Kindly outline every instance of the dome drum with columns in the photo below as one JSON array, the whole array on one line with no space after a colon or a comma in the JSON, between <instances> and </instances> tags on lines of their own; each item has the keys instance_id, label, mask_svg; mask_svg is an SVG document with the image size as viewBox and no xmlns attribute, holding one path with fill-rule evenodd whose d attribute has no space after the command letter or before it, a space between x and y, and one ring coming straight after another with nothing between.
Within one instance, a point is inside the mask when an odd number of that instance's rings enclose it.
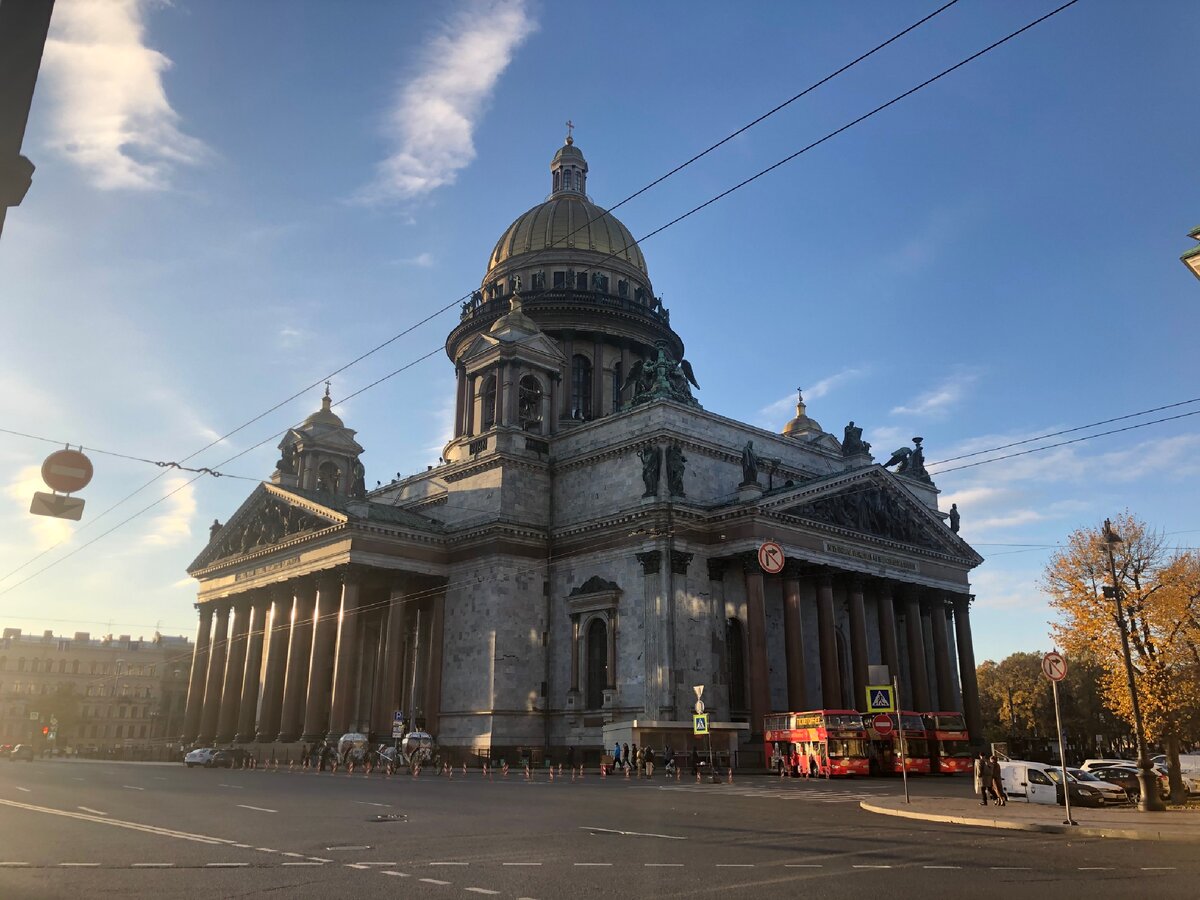
<instances>
[{"instance_id":1,"label":"dome drum with columns","mask_svg":"<svg viewBox=\"0 0 1200 900\"><path fill-rule=\"evenodd\" d=\"M552 161L552 197L512 223L493 251L479 299L468 305L445 345L457 373L454 434L437 466L367 489L356 436L334 412L327 388L320 410L284 436L275 471L211 537L187 571L199 581L199 623L183 733L185 742L244 743L264 757L295 760L303 742L335 739L348 730L389 741L394 714L436 735L443 758L453 761L515 755L593 763L616 741L686 752L691 746L692 685L704 684L714 749L761 766L764 718L780 711L864 708L865 686L881 665L897 677L910 708L962 716L974 742L983 740L970 625L970 573L982 560L938 507L938 489L924 467L921 438L880 465L852 421L840 441L809 416L801 396L795 416L778 434L702 409L690 392L699 385L665 310L654 299L645 261L622 224L586 199L588 165L570 138ZM788 564L774 575L760 568L756 550L768 538L782 545Z\"/></svg>"}]
</instances>

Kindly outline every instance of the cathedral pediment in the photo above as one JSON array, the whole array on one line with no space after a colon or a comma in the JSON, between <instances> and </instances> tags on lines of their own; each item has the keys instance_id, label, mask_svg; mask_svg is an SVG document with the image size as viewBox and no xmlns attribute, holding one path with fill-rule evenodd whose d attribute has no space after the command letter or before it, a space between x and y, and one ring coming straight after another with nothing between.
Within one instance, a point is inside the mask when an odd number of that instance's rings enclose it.
<instances>
[{"instance_id":1,"label":"cathedral pediment","mask_svg":"<svg viewBox=\"0 0 1200 900\"><path fill-rule=\"evenodd\" d=\"M770 504L774 512L886 540L983 562L977 553L942 522L941 517L908 491L893 475L878 466L849 477L842 475L801 486Z\"/></svg>"},{"instance_id":2,"label":"cathedral pediment","mask_svg":"<svg viewBox=\"0 0 1200 900\"><path fill-rule=\"evenodd\" d=\"M348 515L333 508L272 485L261 484L247 499L232 517L212 535L209 544L190 566L188 571L204 568L219 561L235 558L282 542L289 538L318 531L331 526L347 523Z\"/></svg>"}]
</instances>

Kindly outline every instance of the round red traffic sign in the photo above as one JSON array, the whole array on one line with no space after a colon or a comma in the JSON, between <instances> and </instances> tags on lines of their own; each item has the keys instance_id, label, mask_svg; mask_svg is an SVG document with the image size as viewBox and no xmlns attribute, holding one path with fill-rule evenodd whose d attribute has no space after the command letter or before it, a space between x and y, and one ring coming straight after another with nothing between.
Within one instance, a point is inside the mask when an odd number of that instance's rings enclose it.
<instances>
[{"instance_id":1,"label":"round red traffic sign","mask_svg":"<svg viewBox=\"0 0 1200 900\"><path fill-rule=\"evenodd\" d=\"M786 559L782 547L774 541L766 541L758 548L758 560L761 568L768 574L777 574L783 570Z\"/></svg>"},{"instance_id":2,"label":"round red traffic sign","mask_svg":"<svg viewBox=\"0 0 1200 900\"><path fill-rule=\"evenodd\" d=\"M1051 651L1044 655L1041 665L1044 675L1049 679L1056 682L1064 679L1067 673L1067 664L1065 659L1061 654L1056 651Z\"/></svg>"},{"instance_id":3,"label":"round red traffic sign","mask_svg":"<svg viewBox=\"0 0 1200 900\"><path fill-rule=\"evenodd\" d=\"M877 714L872 721L872 728L881 736L887 736L891 734L894 727L891 718L885 714Z\"/></svg>"},{"instance_id":4,"label":"round red traffic sign","mask_svg":"<svg viewBox=\"0 0 1200 900\"><path fill-rule=\"evenodd\" d=\"M93 475L93 467L91 461L82 452L66 449L55 452L47 457L42 466L41 473L44 481L52 490L62 493L70 493L80 490L89 483Z\"/></svg>"}]
</instances>

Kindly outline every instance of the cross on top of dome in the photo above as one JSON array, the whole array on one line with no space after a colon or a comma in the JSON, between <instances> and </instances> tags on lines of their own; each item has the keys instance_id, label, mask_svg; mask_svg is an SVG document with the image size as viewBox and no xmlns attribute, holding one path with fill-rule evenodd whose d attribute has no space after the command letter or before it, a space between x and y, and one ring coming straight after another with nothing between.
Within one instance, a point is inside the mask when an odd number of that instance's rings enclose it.
<instances>
[{"instance_id":1,"label":"cross on top of dome","mask_svg":"<svg viewBox=\"0 0 1200 900\"><path fill-rule=\"evenodd\" d=\"M564 145L559 148L551 162L552 182L552 195L569 194L586 197L586 184L588 165L579 148L574 145L573 134L574 123L569 119L566 123L568 131Z\"/></svg>"}]
</instances>

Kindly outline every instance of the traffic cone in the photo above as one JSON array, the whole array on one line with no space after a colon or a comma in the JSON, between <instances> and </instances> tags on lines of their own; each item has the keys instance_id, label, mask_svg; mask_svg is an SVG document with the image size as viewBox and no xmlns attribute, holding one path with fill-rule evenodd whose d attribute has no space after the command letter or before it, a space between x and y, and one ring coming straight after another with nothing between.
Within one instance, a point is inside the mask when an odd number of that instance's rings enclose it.
<instances>
[{"instance_id":1,"label":"traffic cone","mask_svg":"<svg viewBox=\"0 0 1200 900\"><path fill-rule=\"evenodd\" d=\"M607 767L602 763L600 767L600 775L603 780L607 777Z\"/></svg>"},{"instance_id":2,"label":"traffic cone","mask_svg":"<svg viewBox=\"0 0 1200 900\"><path fill-rule=\"evenodd\" d=\"M630 767L626 765L625 770L625 780L629 780L630 778Z\"/></svg>"},{"instance_id":3,"label":"traffic cone","mask_svg":"<svg viewBox=\"0 0 1200 900\"><path fill-rule=\"evenodd\" d=\"M502 772L503 777L506 779L508 778L510 767L506 761L503 765Z\"/></svg>"},{"instance_id":4,"label":"traffic cone","mask_svg":"<svg viewBox=\"0 0 1200 900\"><path fill-rule=\"evenodd\" d=\"M464 762L462 766L462 776L465 778L467 775L467 766L465 762Z\"/></svg>"},{"instance_id":5,"label":"traffic cone","mask_svg":"<svg viewBox=\"0 0 1200 900\"><path fill-rule=\"evenodd\" d=\"M697 783L701 783L701 780L700 771L698 767L696 770L695 778L695 782Z\"/></svg>"},{"instance_id":6,"label":"traffic cone","mask_svg":"<svg viewBox=\"0 0 1200 900\"><path fill-rule=\"evenodd\" d=\"M676 777L675 779L678 784L681 780L681 768L677 765L675 773Z\"/></svg>"},{"instance_id":7,"label":"traffic cone","mask_svg":"<svg viewBox=\"0 0 1200 900\"><path fill-rule=\"evenodd\" d=\"M555 780L555 773L552 765L549 770L549 779L552 784Z\"/></svg>"},{"instance_id":8,"label":"traffic cone","mask_svg":"<svg viewBox=\"0 0 1200 900\"><path fill-rule=\"evenodd\" d=\"M524 768L525 778L526 782L531 781L530 768L527 763Z\"/></svg>"},{"instance_id":9,"label":"traffic cone","mask_svg":"<svg viewBox=\"0 0 1200 900\"><path fill-rule=\"evenodd\" d=\"M727 783L732 784L733 782L733 771L731 766L728 771Z\"/></svg>"}]
</instances>

